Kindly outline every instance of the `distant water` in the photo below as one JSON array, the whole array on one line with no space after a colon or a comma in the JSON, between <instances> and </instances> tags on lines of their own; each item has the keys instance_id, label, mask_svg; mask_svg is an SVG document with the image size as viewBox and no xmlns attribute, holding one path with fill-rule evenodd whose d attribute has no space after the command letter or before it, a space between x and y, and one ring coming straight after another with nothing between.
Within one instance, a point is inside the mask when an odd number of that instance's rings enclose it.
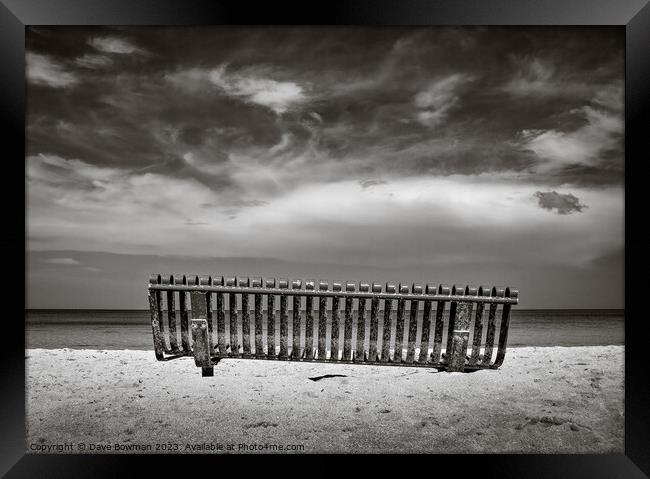
<instances>
[{"instance_id":1,"label":"distant water","mask_svg":"<svg viewBox=\"0 0 650 479\"><path fill-rule=\"evenodd\" d=\"M26 348L122 349L151 350L153 346L149 310L26 310ZM624 310L519 310L514 308L512 314L507 346L569 346L624 345ZM380 323L384 320L381 312ZM408 314L405 321L408 325ZM353 338L357 336L354 330Z\"/></svg>"}]
</instances>

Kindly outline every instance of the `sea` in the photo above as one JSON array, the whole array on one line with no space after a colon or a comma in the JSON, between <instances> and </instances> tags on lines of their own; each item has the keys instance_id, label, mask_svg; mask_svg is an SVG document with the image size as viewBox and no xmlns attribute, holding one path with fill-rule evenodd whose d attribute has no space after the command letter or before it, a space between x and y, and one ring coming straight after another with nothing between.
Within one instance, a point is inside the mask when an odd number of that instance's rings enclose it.
<instances>
[{"instance_id":1,"label":"sea","mask_svg":"<svg viewBox=\"0 0 650 479\"><path fill-rule=\"evenodd\" d=\"M110 349L152 350L153 345L149 310L58 310L32 309L26 311L26 348ZM624 310L570 309L538 310L512 309L508 339L508 347L540 346L577 346L624 345ZM226 311L226 324L229 315ZM251 322L254 317L251 311Z\"/></svg>"}]
</instances>

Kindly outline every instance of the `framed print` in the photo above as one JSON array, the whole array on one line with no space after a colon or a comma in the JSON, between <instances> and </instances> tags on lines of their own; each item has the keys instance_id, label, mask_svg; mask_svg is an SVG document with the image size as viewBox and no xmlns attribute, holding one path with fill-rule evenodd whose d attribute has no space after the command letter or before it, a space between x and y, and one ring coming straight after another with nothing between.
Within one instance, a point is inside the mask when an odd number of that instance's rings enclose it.
<instances>
[{"instance_id":1,"label":"framed print","mask_svg":"<svg viewBox=\"0 0 650 479\"><path fill-rule=\"evenodd\" d=\"M649 8L645 2L492 2L349 2L307 6L281 2L261 6L240 2L157 3L155 11L143 2L3 2L3 112L11 179L23 164L24 181L6 181L5 201L11 216L4 238L6 258L26 258L7 273L6 324L19 325L7 338L3 466L9 478L81 470L92 476L130 464L135 456L153 464L165 455L196 460L254 454L302 456L306 454L437 454L436 461L514 477L642 477L649 472L645 324L637 306L642 282L629 279L637 265L639 227L631 216L647 150ZM13 312L23 286L25 323L12 322ZM23 194L24 215L11 205Z\"/></svg>"}]
</instances>

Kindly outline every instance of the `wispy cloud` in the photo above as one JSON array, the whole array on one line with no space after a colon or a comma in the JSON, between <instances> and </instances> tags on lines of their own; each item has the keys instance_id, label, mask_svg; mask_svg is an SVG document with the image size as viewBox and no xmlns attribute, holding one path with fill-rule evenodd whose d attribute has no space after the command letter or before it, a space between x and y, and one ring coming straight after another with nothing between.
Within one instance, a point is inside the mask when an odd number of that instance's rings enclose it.
<instances>
[{"instance_id":1,"label":"wispy cloud","mask_svg":"<svg viewBox=\"0 0 650 479\"><path fill-rule=\"evenodd\" d=\"M570 112L570 114L582 120L583 125L571 131L562 131L553 129L545 130L522 130L520 134L520 146L524 149L533 151L542 161L537 167L538 171L560 168L574 164L587 165L595 165L607 151L619 147L622 141L623 129L623 120L621 112L614 112L590 106L585 106Z\"/></svg>"},{"instance_id":2,"label":"wispy cloud","mask_svg":"<svg viewBox=\"0 0 650 479\"><path fill-rule=\"evenodd\" d=\"M239 98L246 102L266 107L278 114L285 113L291 108L305 101L306 97L303 86L293 81L285 81L272 78L273 70L256 68L238 72L230 72L227 65L221 65L212 69L193 68L172 73L166 75L167 79L172 83L182 88L196 90L206 81L215 86L226 95Z\"/></svg>"},{"instance_id":3,"label":"wispy cloud","mask_svg":"<svg viewBox=\"0 0 650 479\"><path fill-rule=\"evenodd\" d=\"M77 84L79 80L73 73L65 70L64 66L48 56L29 52L26 53L26 73L28 81L33 84L55 88L63 88L73 86Z\"/></svg>"},{"instance_id":4,"label":"wispy cloud","mask_svg":"<svg viewBox=\"0 0 650 479\"><path fill-rule=\"evenodd\" d=\"M103 68L109 66L113 63L112 59L108 55L88 54L83 54L85 55L75 58L74 63L79 66L90 69L94 69Z\"/></svg>"},{"instance_id":5,"label":"wispy cloud","mask_svg":"<svg viewBox=\"0 0 650 479\"><path fill-rule=\"evenodd\" d=\"M374 186L387 184L387 182L383 180L373 179L363 179L359 181L359 183L363 190L365 190Z\"/></svg>"},{"instance_id":6,"label":"wispy cloud","mask_svg":"<svg viewBox=\"0 0 650 479\"><path fill-rule=\"evenodd\" d=\"M415 105L418 109L417 117L420 122L428 126L434 126L444 121L452 109L460 100L458 90L461 86L468 82L471 78L466 75L460 74L453 74L430 83L426 90L421 91L415 96L414 101Z\"/></svg>"},{"instance_id":7,"label":"wispy cloud","mask_svg":"<svg viewBox=\"0 0 650 479\"><path fill-rule=\"evenodd\" d=\"M59 265L78 265L81 263L80 262L72 258L49 258L51 259L46 259L42 261L45 263Z\"/></svg>"},{"instance_id":8,"label":"wispy cloud","mask_svg":"<svg viewBox=\"0 0 650 479\"><path fill-rule=\"evenodd\" d=\"M88 44L97 50L103 53L124 55L131 54L145 54L148 52L126 39L117 37L108 36L106 37L93 37L88 39Z\"/></svg>"}]
</instances>

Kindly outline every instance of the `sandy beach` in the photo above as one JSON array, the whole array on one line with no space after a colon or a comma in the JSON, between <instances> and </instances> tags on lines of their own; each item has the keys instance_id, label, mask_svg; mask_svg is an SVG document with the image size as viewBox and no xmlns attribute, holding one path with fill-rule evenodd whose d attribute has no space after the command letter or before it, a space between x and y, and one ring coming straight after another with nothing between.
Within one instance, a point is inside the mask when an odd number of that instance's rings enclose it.
<instances>
[{"instance_id":1,"label":"sandy beach","mask_svg":"<svg viewBox=\"0 0 650 479\"><path fill-rule=\"evenodd\" d=\"M157 363L151 351L117 350L27 349L26 356L27 451L32 452L117 452L154 452L283 452L291 452L386 453L399 452L466 453L622 453L624 445L624 353L623 346L592 346L588 347L526 347L509 349L503 368L469 374L438 372L434 369L243 360L222 360L215 368L215 377L203 378L190 357Z\"/></svg>"}]
</instances>

